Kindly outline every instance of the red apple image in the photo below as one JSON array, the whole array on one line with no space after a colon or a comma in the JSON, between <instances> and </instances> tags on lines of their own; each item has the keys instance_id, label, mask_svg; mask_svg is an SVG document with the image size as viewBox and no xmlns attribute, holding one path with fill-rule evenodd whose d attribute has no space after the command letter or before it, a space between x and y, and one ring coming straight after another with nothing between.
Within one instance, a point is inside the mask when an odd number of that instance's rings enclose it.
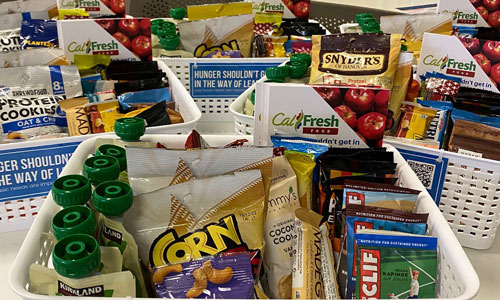
<instances>
[{"instance_id":1,"label":"red apple image","mask_svg":"<svg viewBox=\"0 0 500 300\"><path fill-rule=\"evenodd\" d=\"M289 10L293 12L294 6L294 2L291 0L282 0L282 1Z\"/></svg>"},{"instance_id":2,"label":"red apple image","mask_svg":"<svg viewBox=\"0 0 500 300\"><path fill-rule=\"evenodd\" d=\"M129 38L124 34L120 32L116 32L113 36L114 37L124 46L128 49L132 48L131 47L131 42Z\"/></svg>"},{"instance_id":3,"label":"red apple image","mask_svg":"<svg viewBox=\"0 0 500 300\"><path fill-rule=\"evenodd\" d=\"M359 132L368 140L377 140L382 138L385 130L386 124L386 116L376 112L371 112L362 116L358 121L357 127Z\"/></svg>"},{"instance_id":4,"label":"red apple image","mask_svg":"<svg viewBox=\"0 0 500 300\"><path fill-rule=\"evenodd\" d=\"M484 0L483 3L484 7L490 11L494 11L500 8L500 0Z\"/></svg>"},{"instance_id":5,"label":"red apple image","mask_svg":"<svg viewBox=\"0 0 500 300\"><path fill-rule=\"evenodd\" d=\"M488 16L489 12L488 11L485 7L481 6L477 7L476 9L478 12L482 17L486 22L488 20Z\"/></svg>"},{"instance_id":6,"label":"red apple image","mask_svg":"<svg viewBox=\"0 0 500 300\"><path fill-rule=\"evenodd\" d=\"M375 97L375 111L380 113L386 115L388 110L388 106L390 98L390 91L386 90L382 90L377 93Z\"/></svg>"},{"instance_id":7,"label":"red apple image","mask_svg":"<svg viewBox=\"0 0 500 300\"><path fill-rule=\"evenodd\" d=\"M110 0L110 7L113 12L118 15L124 15L125 13L125 0Z\"/></svg>"},{"instance_id":8,"label":"red apple image","mask_svg":"<svg viewBox=\"0 0 500 300\"><path fill-rule=\"evenodd\" d=\"M346 93L344 98L345 104L355 111L358 115L366 112L372 109L374 103L375 97L374 91L370 89L366 89L350 88Z\"/></svg>"},{"instance_id":9,"label":"red apple image","mask_svg":"<svg viewBox=\"0 0 500 300\"><path fill-rule=\"evenodd\" d=\"M495 80L492 79L494 78L489 77L490 80L495 87L497 87L497 82L496 84Z\"/></svg>"},{"instance_id":10,"label":"red apple image","mask_svg":"<svg viewBox=\"0 0 500 300\"><path fill-rule=\"evenodd\" d=\"M499 28L500 26L500 11L495 11L491 13L490 13L488 17L488 24L492 26L492 27Z\"/></svg>"},{"instance_id":11,"label":"red apple image","mask_svg":"<svg viewBox=\"0 0 500 300\"><path fill-rule=\"evenodd\" d=\"M482 3L482 1L480 0L470 0L470 3L475 7L477 7L481 5Z\"/></svg>"},{"instance_id":12,"label":"red apple image","mask_svg":"<svg viewBox=\"0 0 500 300\"><path fill-rule=\"evenodd\" d=\"M150 56L152 51L151 44L151 40L149 37L143 36L142 35L137 37L132 41L132 49L134 53L138 55L142 58L146 58Z\"/></svg>"},{"instance_id":13,"label":"red apple image","mask_svg":"<svg viewBox=\"0 0 500 300\"><path fill-rule=\"evenodd\" d=\"M480 43L478 39L474 38L459 37L460 40L466 49L473 55L474 55L480 52Z\"/></svg>"},{"instance_id":14,"label":"red apple image","mask_svg":"<svg viewBox=\"0 0 500 300\"><path fill-rule=\"evenodd\" d=\"M491 71L491 77L496 83L500 83L500 63L492 66Z\"/></svg>"},{"instance_id":15,"label":"red apple image","mask_svg":"<svg viewBox=\"0 0 500 300\"><path fill-rule=\"evenodd\" d=\"M489 75L491 70L491 63L489 59L483 54L477 54L473 56L474 58L481 67L486 74Z\"/></svg>"},{"instance_id":16,"label":"red apple image","mask_svg":"<svg viewBox=\"0 0 500 300\"><path fill-rule=\"evenodd\" d=\"M310 4L304 1L301 1L294 5L293 13L299 18L307 18L309 15Z\"/></svg>"},{"instance_id":17,"label":"red apple image","mask_svg":"<svg viewBox=\"0 0 500 300\"><path fill-rule=\"evenodd\" d=\"M352 109L345 105L342 105L335 107L334 110L352 129L355 129L357 124L357 119L356 114Z\"/></svg>"},{"instance_id":18,"label":"red apple image","mask_svg":"<svg viewBox=\"0 0 500 300\"><path fill-rule=\"evenodd\" d=\"M150 36L151 34L151 23L150 19L143 19L142 21L141 19L140 26L141 32L143 35Z\"/></svg>"},{"instance_id":19,"label":"red apple image","mask_svg":"<svg viewBox=\"0 0 500 300\"><path fill-rule=\"evenodd\" d=\"M119 21L118 27L119 31L120 31L132 39L137 36L138 36L140 32L140 28L139 21L135 19L123 19Z\"/></svg>"},{"instance_id":20,"label":"red apple image","mask_svg":"<svg viewBox=\"0 0 500 300\"><path fill-rule=\"evenodd\" d=\"M367 144L367 141L365 137L363 136L358 132L356 132L356 133L362 141L366 144Z\"/></svg>"},{"instance_id":21,"label":"red apple image","mask_svg":"<svg viewBox=\"0 0 500 300\"><path fill-rule=\"evenodd\" d=\"M116 25L114 21L115 20L96 20L97 23L109 33L112 35L113 34L116 32Z\"/></svg>"},{"instance_id":22,"label":"red apple image","mask_svg":"<svg viewBox=\"0 0 500 300\"><path fill-rule=\"evenodd\" d=\"M494 41L488 41L483 45L482 52L491 62L495 62L500 61L500 42Z\"/></svg>"},{"instance_id":23,"label":"red apple image","mask_svg":"<svg viewBox=\"0 0 500 300\"><path fill-rule=\"evenodd\" d=\"M331 87L313 87L316 91L331 107L335 107L341 104L342 100L339 88Z\"/></svg>"},{"instance_id":24,"label":"red apple image","mask_svg":"<svg viewBox=\"0 0 500 300\"><path fill-rule=\"evenodd\" d=\"M110 6L109 0L101 0L102 3L108 7L109 7L109 4Z\"/></svg>"},{"instance_id":25,"label":"red apple image","mask_svg":"<svg viewBox=\"0 0 500 300\"><path fill-rule=\"evenodd\" d=\"M383 145L383 139L381 139L376 142L376 146L377 148L381 148Z\"/></svg>"}]
</instances>

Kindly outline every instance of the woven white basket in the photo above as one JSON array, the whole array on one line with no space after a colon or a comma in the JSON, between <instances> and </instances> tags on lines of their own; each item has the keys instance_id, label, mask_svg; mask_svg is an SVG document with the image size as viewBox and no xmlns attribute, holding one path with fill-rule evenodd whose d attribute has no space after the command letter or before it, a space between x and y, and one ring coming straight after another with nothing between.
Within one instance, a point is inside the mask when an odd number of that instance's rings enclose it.
<instances>
[{"instance_id":1,"label":"woven white basket","mask_svg":"<svg viewBox=\"0 0 500 300\"><path fill-rule=\"evenodd\" d=\"M395 152L395 160L398 165L396 174L399 179L398 185L422 191L417 201L416 211L420 213L429 213L428 224L428 234L438 237L438 269L436 281L436 299L454 299L459 300L472 299L479 290L479 279L475 271L465 253L432 199L411 169L394 147L387 145L388 149ZM54 299L28 292L28 271L30 264L36 263L48 266L52 245L44 236L42 232L49 232L52 218L60 209L52 200L51 196L49 195L28 234L15 260L9 276L9 282L12 289L24 299ZM82 142L61 174L62 175L80 173L83 162L94 149L95 137ZM168 144L172 147L183 147L187 136L177 135L148 135L143 138L147 141L156 141ZM211 146L219 146L224 145L238 138L238 136L203 136ZM97 298L77 298L91 300Z\"/></svg>"},{"instance_id":2,"label":"woven white basket","mask_svg":"<svg viewBox=\"0 0 500 300\"><path fill-rule=\"evenodd\" d=\"M444 217L455 233L462 246L478 249L489 249L493 244L500 221L500 162L486 159L472 157L456 153L410 145L391 141L391 144L400 149L404 149L422 153L426 153L440 157L444 157L448 159L447 171L444 178L444 183L439 207Z\"/></svg>"}]
</instances>

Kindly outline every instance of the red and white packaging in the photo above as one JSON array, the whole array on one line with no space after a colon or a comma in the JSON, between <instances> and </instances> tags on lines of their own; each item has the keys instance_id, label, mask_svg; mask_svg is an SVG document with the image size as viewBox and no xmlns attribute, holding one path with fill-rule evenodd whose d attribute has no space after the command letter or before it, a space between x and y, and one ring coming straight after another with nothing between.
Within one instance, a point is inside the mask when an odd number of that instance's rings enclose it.
<instances>
[{"instance_id":1,"label":"red and white packaging","mask_svg":"<svg viewBox=\"0 0 500 300\"><path fill-rule=\"evenodd\" d=\"M123 17L125 16L125 0L57 0L58 9L63 10L69 10L78 8L83 9L89 14L90 18L108 17L112 16Z\"/></svg>"},{"instance_id":2,"label":"red and white packaging","mask_svg":"<svg viewBox=\"0 0 500 300\"><path fill-rule=\"evenodd\" d=\"M500 27L500 0L440 0L438 4L438 12L449 12L453 14L453 25L460 26L483 27Z\"/></svg>"},{"instance_id":3,"label":"red and white packaging","mask_svg":"<svg viewBox=\"0 0 500 300\"><path fill-rule=\"evenodd\" d=\"M454 36L448 36L436 34L425 33L423 38L422 47L419 64L417 70L417 79L420 80L420 75L424 75L428 72L435 72L461 78L462 80L461 86L485 90L500 93L496 83L500 83L500 42L481 40L469 38L461 38Z\"/></svg>"},{"instance_id":4,"label":"red and white packaging","mask_svg":"<svg viewBox=\"0 0 500 300\"><path fill-rule=\"evenodd\" d=\"M364 87L336 86L316 86L297 84L265 83L257 83L256 89L254 143L260 146L268 146L272 145L270 137L276 134L288 136L296 136L316 139L320 142L327 143L332 147L357 148L381 147L383 142L383 136L387 123L388 102L390 97L390 91L386 89Z\"/></svg>"},{"instance_id":5,"label":"red and white packaging","mask_svg":"<svg viewBox=\"0 0 500 300\"><path fill-rule=\"evenodd\" d=\"M306 19L309 17L310 4L310 0L301 0L297 1L291 0L253 0L253 12L268 12L279 13L283 14L283 19L291 19L295 18Z\"/></svg>"},{"instance_id":6,"label":"red and white packaging","mask_svg":"<svg viewBox=\"0 0 500 300\"><path fill-rule=\"evenodd\" d=\"M124 18L119 18L115 19L95 19L63 20L58 22L58 31L60 47L64 50L69 61L74 62L74 55L110 55L112 60L126 60L130 61L151 60L151 42L150 19L144 18L136 18L132 19Z\"/></svg>"}]
</instances>

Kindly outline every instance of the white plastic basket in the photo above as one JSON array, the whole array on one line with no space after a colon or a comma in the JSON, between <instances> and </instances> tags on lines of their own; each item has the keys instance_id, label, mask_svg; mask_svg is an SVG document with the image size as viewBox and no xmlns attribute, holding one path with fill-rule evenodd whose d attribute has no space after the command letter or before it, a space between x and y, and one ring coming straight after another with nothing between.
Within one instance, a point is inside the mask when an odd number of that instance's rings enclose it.
<instances>
[{"instance_id":1,"label":"white plastic basket","mask_svg":"<svg viewBox=\"0 0 500 300\"><path fill-rule=\"evenodd\" d=\"M45 189L38 186L40 179L29 184L5 184L6 176L10 176L10 182L16 180L13 175L1 168L0 173L0 232L5 232L26 229L30 227L44 200L47 192L52 182L44 181ZM25 157L52 157L59 155L70 156L76 147L78 143L95 135L89 136L72 137L46 140L21 142L22 143L0 145L0 165L5 166L7 161L17 160L20 167L19 161ZM147 128L146 133L165 134L177 134L182 133L186 134L195 129L201 116L200 110L173 72L164 64L164 63L159 62L160 68L167 74L173 98L176 104L176 108L184 118L185 122L181 124L176 124ZM52 170L54 176L65 164L60 164L55 167L51 166L22 170L19 166L20 172L38 171L38 179L42 171ZM18 192L8 193L4 188L22 189L22 193Z\"/></svg>"},{"instance_id":2,"label":"white plastic basket","mask_svg":"<svg viewBox=\"0 0 500 300\"><path fill-rule=\"evenodd\" d=\"M500 221L500 161L472 157L443 150L438 150L390 141L394 146L398 148L441 157L449 159L439 206L445 219L463 246L481 250L490 248L493 244Z\"/></svg>"},{"instance_id":3,"label":"white plastic basket","mask_svg":"<svg viewBox=\"0 0 500 300\"><path fill-rule=\"evenodd\" d=\"M399 180L399 185L423 191L418 197L416 211L422 213L429 213L428 226L429 234L438 237L438 267L436 287L437 291L437 298L444 299L472 299L477 293L479 289L479 278L452 231L424 187L402 157L392 146L388 145L388 149L395 152L395 159L398 164L397 173ZM12 289L24 299L54 299L49 297L33 294L28 291L28 268L33 263L47 265L51 254L52 244L41 234L50 230L51 219L60 209L49 196L44 203L15 260L9 276L9 283ZM80 173L83 162L94 149L95 137L82 142L66 166L61 175ZM183 147L187 137L182 135L147 135L143 139L147 141L156 141L166 143L172 147ZM209 144L215 146L221 146L238 138L238 136L203 136ZM90 300L95 298L82 298Z\"/></svg>"}]
</instances>

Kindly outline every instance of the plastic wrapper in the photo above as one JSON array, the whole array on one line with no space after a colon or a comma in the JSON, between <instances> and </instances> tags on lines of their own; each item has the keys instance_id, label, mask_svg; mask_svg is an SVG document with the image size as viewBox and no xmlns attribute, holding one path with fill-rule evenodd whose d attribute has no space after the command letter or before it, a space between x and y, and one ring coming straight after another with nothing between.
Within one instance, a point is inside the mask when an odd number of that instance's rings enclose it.
<instances>
[{"instance_id":1,"label":"plastic wrapper","mask_svg":"<svg viewBox=\"0 0 500 300\"><path fill-rule=\"evenodd\" d=\"M388 108L388 113L387 117L386 130L393 130L390 132L395 132L399 123L400 118L401 114L401 105L403 101L405 101L408 90L409 84L412 79L412 71L413 53L409 52L401 52L399 59L398 66L395 75L391 92Z\"/></svg>"},{"instance_id":2,"label":"plastic wrapper","mask_svg":"<svg viewBox=\"0 0 500 300\"><path fill-rule=\"evenodd\" d=\"M4 53L0 53L0 68L24 67L33 66L54 66L56 65L69 66L69 62L66 58L63 51L57 48L51 49L42 48L40 49L32 49L20 51Z\"/></svg>"},{"instance_id":3,"label":"plastic wrapper","mask_svg":"<svg viewBox=\"0 0 500 300\"><path fill-rule=\"evenodd\" d=\"M251 57L251 47L253 36L253 14L247 14L245 15L233 16L204 20L185 22L178 25L180 35L181 39L181 43L186 51L191 52L196 57L203 57L208 54L215 51L231 51L240 50L242 57Z\"/></svg>"},{"instance_id":4,"label":"plastic wrapper","mask_svg":"<svg viewBox=\"0 0 500 300\"><path fill-rule=\"evenodd\" d=\"M23 20L28 19L48 19L49 16L47 11L38 11L34 12L19 13L0 15L0 30L16 29L20 28Z\"/></svg>"},{"instance_id":5,"label":"plastic wrapper","mask_svg":"<svg viewBox=\"0 0 500 300\"><path fill-rule=\"evenodd\" d=\"M1 30L0 33L0 46L1 52L2 54L7 53L18 51L22 49L21 42L20 29L10 29L8 30Z\"/></svg>"},{"instance_id":6,"label":"plastic wrapper","mask_svg":"<svg viewBox=\"0 0 500 300\"><path fill-rule=\"evenodd\" d=\"M404 137L404 138L420 140L425 139L428 130L433 119L437 115L437 110L432 108L423 107L416 103L407 102L403 102L401 108L402 112L404 112L401 118L398 129L396 133L396 137Z\"/></svg>"},{"instance_id":7,"label":"plastic wrapper","mask_svg":"<svg viewBox=\"0 0 500 300\"><path fill-rule=\"evenodd\" d=\"M59 102L61 109L66 113L66 117L68 126L69 134L72 136L76 136L87 135L92 133L91 129L91 125L85 110L85 106L88 102L88 98L73 98L65 100Z\"/></svg>"},{"instance_id":8,"label":"plastic wrapper","mask_svg":"<svg viewBox=\"0 0 500 300\"><path fill-rule=\"evenodd\" d=\"M0 3L0 15L9 14L21 13L26 12L30 12L47 11L49 15L48 14L48 18L53 19L51 18L57 17L57 5L56 0L20 0L16 1L9 1Z\"/></svg>"},{"instance_id":9,"label":"plastic wrapper","mask_svg":"<svg viewBox=\"0 0 500 300\"><path fill-rule=\"evenodd\" d=\"M500 156L498 152L500 129L479 123L457 119L455 120L448 144L448 150L475 157L480 157L489 159L500 160Z\"/></svg>"},{"instance_id":10,"label":"plastic wrapper","mask_svg":"<svg viewBox=\"0 0 500 300\"><path fill-rule=\"evenodd\" d=\"M123 109L126 110L130 107L131 104L152 103L163 102L161 101L171 102L171 96L169 88L162 88L160 89L155 89L126 93L119 96L118 99Z\"/></svg>"},{"instance_id":11,"label":"plastic wrapper","mask_svg":"<svg viewBox=\"0 0 500 300\"><path fill-rule=\"evenodd\" d=\"M212 4L198 5L193 5L187 6L187 16L190 21L209 19L228 16L234 16L246 14L252 14L252 2L233 2L231 3Z\"/></svg>"},{"instance_id":12,"label":"plastic wrapper","mask_svg":"<svg viewBox=\"0 0 500 300\"><path fill-rule=\"evenodd\" d=\"M23 49L42 48L55 48L59 47L57 25L57 21L53 20L48 20L28 19L23 21L21 27L21 35L22 45Z\"/></svg>"},{"instance_id":13,"label":"plastic wrapper","mask_svg":"<svg viewBox=\"0 0 500 300\"><path fill-rule=\"evenodd\" d=\"M400 43L401 35L397 34L333 34L335 35L313 36L312 61L310 83L315 84L342 85L340 84L354 85L371 85L380 86L387 89L392 89L394 76L396 72L400 51Z\"/></svg>"},{"instance_id":14,"label":"plastic wrapper","mask_svg":"<svg viewBox=\"0 0 500 300\"><path fill-rule=\"evenodd\" d=\"M440 148L444 141L448 123L449 113L453 107L452 103L448 102L434 101L426 101L418 100L418 103L422 105L427 107L431 107L437 109L436 116L432 120L427 131L425 139L427 140L438 141Z\"/></svg>"}]
</instances>

